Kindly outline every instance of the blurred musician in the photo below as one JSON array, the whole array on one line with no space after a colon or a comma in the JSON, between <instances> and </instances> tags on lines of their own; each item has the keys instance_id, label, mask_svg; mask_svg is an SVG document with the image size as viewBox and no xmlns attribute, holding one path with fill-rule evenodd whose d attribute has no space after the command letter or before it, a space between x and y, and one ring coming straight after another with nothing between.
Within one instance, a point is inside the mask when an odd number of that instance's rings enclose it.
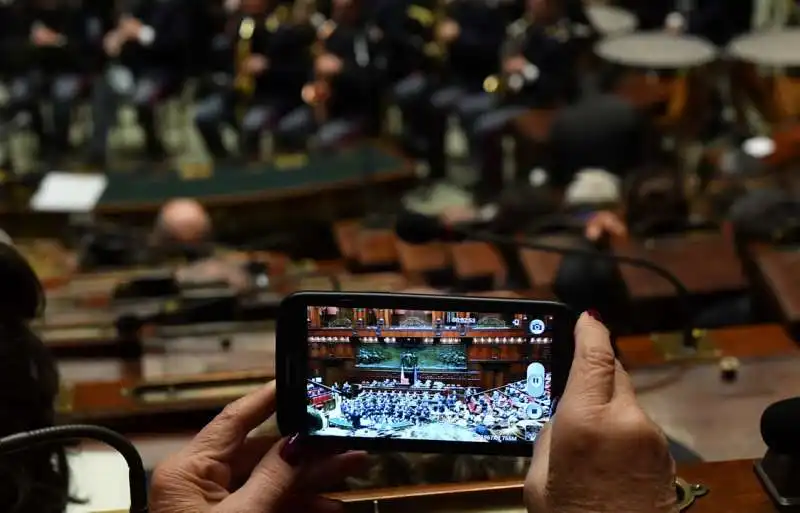
<instances>
[{"instance_id":1,"label":"blurred musician","mask_svg":"<svg viewBox=\"0 0 800 513\"><path fill-rule=\"evenodd\" d=\"M33 73L32 84L41 99L49 99L52 105L52 134L48 134L42 144L48 163L56 166L69 149L69 131L73 107L88 85L93 62L92 43L98 42L102 30L89 7L85 7L79 2L68 0L34 0L30 5L28 30L33 48L32 55Z\"/></svg>"},{"instance_id":2,"label":"blurred musician","mask_svg":"<svg viewBox=\"0 0 800 513\"><path fill-rule=\"evenodd\" d=\"M274 0L243 0L237 12L231 14L226 31L215 44L218 64L212 77L215 90L199 102L195 121L210 153L217 159L228 157L228 153L222 142L220 129L224 122L241 129L241 153L253 160L257 160L262 131L271 126L286 113L302 104L300 94L310 62L308 50L311 40L307 29L308 19L295 19L306 14L293 12L291 7ZM237 119L237 110L243 110L241 119ZM298 6L303 3L308 4L308 0L298 0Z\"/></svg>"},{"instance_id":3,"label":"blurred musician","mask_svg":"<svg viewBox=\"0 0 800 513\"><path fill-rule=\"evenodd\" d=\"M446 57L443 46L439 44L436 35L437 24L446 13L446 0L385 0L376 11L375 15L377 24L385 34L385 47L387 54L391 99L399 108L403 115L403 141L405 149L414 156L422 156L426 155L428 142L424 136L426 131L427 113L432 86L437 85Z\"/></svg>"},{"instance_id":4,"label":"blurred musician","mask_svg":"<svg viewBox=\"0 0 800 513\"><path fill-rule=\"evenodd\" d=\"M430 169L430 178L437 180L445 177L446 168L444 144L447 116L455 111L463 124L470 125L476 117L491 107L493 99L481 90L484 79L499 68L499 52L508 23L519 16L518 4L514 1L484 0L452 0L447 6L446 13L436 27L436 37L446 53L447 64L442 85L431 95L429 112L431 117L426 124L428 128L426 137L430 142L428 157Z\"/></svg>"},{"instance_id":5,"label":"blurred musician","mask_svg":"<svg viewBox=\"0 0 800 513\"><path fill-rule=\"evenodd\" d=\"M9 93L9 98L0 108L0 139L5 147L0 150L0 170L9 171L13 168L8 145L8 134L19 123L15 123L17 116L30 102L27 98L32 91L26 71L27 55L29 49L28 36L25 32L24 13L24 3L20 0L0 2L0 80L6 87Z\"/></svg>"},{"instance_id":6,"label":"blurred musician","mask_svg":"<svg viewBox=\"0 0 800 513\"><path fill-rule=\"evenodd\" d=\"M135 0L123 9L116 27L105 35L103 43L106 54L111 62L107 70L106 82L96 92L93 103L94 137L91 146L92 159L97 165L105 162L107 134L116 120L117 104L121 98L130 98L136 108L138 121L144 131L147 157L156 163L167 156L157 131L155 121L155 108L160 101L179 92L183 86L189 62L191 28L191 0Z\"/></svg>"},{"instance_id":7,"label":"blurred musician","mask_svg":"<svg viewBox=\"0 0 800 513\"><path fill-rule=\"evenodd\" d=\"M527 8L526 16L508 26L508 34L502 50L502 74L489 76L484 82L484 88L490 95L490 108L472 123L465 126L470 142L470 149L480 176L475 192L478 203L496 197L502 186L502 165L501 134L511 120L530 109L551 109L571 102L579 97L579 86L576 68L579 50L573 23L568 19L564 3L560 0L526 0Z\"/></svg>"},{"instance_id":8,"label":"blurred musician","mask_svg":"<svg viewBox=\"0 0 800 513\"><path fill-rule=\"evenodd\" d=\"M375 119L379 95L375 90L379 87L383 65L378 49L383 36L380 30L370 22L363 0L333 0L331 7L331 18L318 27L314 63L310 82L302 88L302 98L306 104L290 113L278 124L277 134L280 144L292 150L302 150L311 138L314 145L321 148L329 148L360 129L370 128Z\"/></svg>"}]
</instances>

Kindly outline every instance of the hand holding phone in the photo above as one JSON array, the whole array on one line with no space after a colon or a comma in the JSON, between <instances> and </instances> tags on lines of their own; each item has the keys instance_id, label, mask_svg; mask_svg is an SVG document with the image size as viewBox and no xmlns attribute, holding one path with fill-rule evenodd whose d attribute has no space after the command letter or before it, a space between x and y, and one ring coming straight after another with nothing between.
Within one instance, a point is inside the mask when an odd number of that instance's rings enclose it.
<instances>
[{"instance_id":1,"label":"hand holding phone","mask_svg":"<svg viewBox=\"0 0 800 513\"><path fill-rule=\"evenodd\" d=\"M307 433L309 442L324 444L329 448L416 452L455 452L485 454L530 455L531 445L553 412L566 382L572 360L575 316L564 304L538 301L404 294L334 293L298 293L285 299L280 310L277 333L279 423L282 433Z\"/></svg>"}]
</instances>

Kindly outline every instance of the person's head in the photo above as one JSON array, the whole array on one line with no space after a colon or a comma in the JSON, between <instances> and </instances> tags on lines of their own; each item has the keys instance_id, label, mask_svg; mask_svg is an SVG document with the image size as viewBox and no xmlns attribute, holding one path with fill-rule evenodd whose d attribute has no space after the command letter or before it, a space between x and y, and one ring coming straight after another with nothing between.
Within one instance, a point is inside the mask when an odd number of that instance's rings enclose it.
<instances>
[{"instance_id":1,"label":"person's head","mask_svg":"<svg viewBox=\"0 0 800 513\"><path fill-rule=\"evenodd\" d=\"M542 22L547 22L552 20L558 11L559 6L558 4L558 0L526 0L526 7L528 14L536 20Z\"/></svg>"},{"instance_id":2,"label":"person's head","mask_svg":"<svg viewBox=\"0 0 800 513\"><path fill-rule=\"evenodd\" d=\"M42 342L28 327L28 322L40 314L44 307L44 294L36 274L5 233L0 233L0 279L3 285L0 295L0 436L52 426L55 421L54 403L59 390L59 374L54 360ZM65 452L62 447L43 447L10 456L0 456L0 511L15 513L62 513L69 501L69 475Z\"/></svg>"},{"instance_id":3,"label":"person's head","mask_svg":"<svg viewBox=\"0 0 800 513\"><path fill-rule=\"evenodd\" d=\"M201 204L193 199L182 198L168 201L162 208L157 221L156 232L160 241L184 245L202 244L207 242L211 232L211 221L207 213Z\"/></svg>"},{"instance_id":4,"label":"person's head","mask_svg":"<svg viewBox=\"0 0 800 513\"><path fill-rule=\"evenodd\" d=\"M263 14L267 9L270 4L271 0L241 0L240 9L245 13L250 15L254 15Z\"/></svg>"}]
</instances>

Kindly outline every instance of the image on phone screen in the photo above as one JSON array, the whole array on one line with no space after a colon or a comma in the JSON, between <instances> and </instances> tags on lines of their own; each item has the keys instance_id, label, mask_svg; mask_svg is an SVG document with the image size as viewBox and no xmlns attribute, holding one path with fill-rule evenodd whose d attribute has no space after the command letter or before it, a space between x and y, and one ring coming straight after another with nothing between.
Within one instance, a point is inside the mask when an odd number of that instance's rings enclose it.
<instances>
[{"instance_id":1,"label":"image on phone screen","mask_svg":"<svg viewBox=\"0 0 800 513\"><path fill-rule=\"evenodd\" d=\"M524 312L514 313L468 312L310 306L308 312L309 367L306 381L307 411L313 420L309 435L459 442L479 442L508 444L532 442L549 418L553 407L551 393L551 359L554 329L552 316L538 316Z\"/></svg>"}]
</instances>

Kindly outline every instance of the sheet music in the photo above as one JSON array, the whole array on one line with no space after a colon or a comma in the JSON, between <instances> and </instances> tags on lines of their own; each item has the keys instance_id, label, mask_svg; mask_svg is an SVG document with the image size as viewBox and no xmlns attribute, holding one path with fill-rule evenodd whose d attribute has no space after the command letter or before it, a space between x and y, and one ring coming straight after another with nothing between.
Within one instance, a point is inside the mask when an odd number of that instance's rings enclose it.
<instances>
[{"instance_id":1,"label":"sheet music","mask_svg":"<svg viewBox=\"0 0 800 513\"><path fill-rule=\"evenodd\" d=\"M30 208L35 211L73 213L84 213L92 211L98 203L108 184L108 178L102 174L80 174L54 171L47 174L40 184L38 189L31 199Z\"/></svg>"}]
</instances>

